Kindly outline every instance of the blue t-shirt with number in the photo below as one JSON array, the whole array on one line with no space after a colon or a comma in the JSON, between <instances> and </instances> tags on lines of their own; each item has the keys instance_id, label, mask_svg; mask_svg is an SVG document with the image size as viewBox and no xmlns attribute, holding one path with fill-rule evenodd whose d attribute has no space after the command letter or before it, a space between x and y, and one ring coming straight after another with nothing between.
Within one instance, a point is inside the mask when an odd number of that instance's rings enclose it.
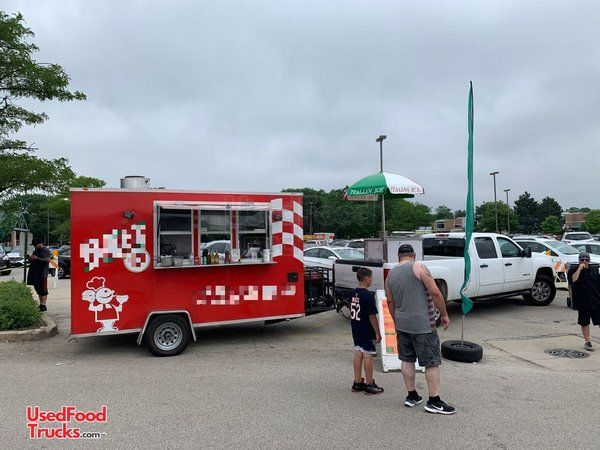
<instances>
[{"instance_id":1,"label":"blue t-shirt with number","mask_svg":"<svg viewBox=\"0 0 600 450\"><path fill-rule=\"evenodd\" d=\"M355 341L364 341L373 340L376 338L376 334L370 322L369 316L378 314L373 293L364 288L358 288L354 291L350 309L351 317L352 334Z\"/></svg>"}]
</instances>

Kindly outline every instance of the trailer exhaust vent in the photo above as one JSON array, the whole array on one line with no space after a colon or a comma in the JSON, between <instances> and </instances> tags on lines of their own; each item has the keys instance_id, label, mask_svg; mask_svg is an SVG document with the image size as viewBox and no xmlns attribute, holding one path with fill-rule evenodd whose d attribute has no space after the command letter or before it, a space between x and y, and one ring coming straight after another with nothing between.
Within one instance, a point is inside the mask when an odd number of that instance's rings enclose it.
<instances>
[{"instance_id":1,"label":"trailer exhaust vent","mask_svg":"<svg viewBox=\"0 0 600 450\"><path fill-rule=\"evenodd\" d=\"M120 184L122 189L148 189L149 185L150 179L143 176L126 176L120 180Z\"/></svg>"}]
</instances>

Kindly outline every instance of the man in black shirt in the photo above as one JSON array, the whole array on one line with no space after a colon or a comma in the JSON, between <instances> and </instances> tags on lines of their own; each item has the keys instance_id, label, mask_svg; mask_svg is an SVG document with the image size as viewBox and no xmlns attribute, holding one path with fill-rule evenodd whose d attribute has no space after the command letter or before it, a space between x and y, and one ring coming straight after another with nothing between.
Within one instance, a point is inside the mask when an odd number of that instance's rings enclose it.
<instances>
[{"instance_id":1,"label":"man in black shirt","mask_svg":"<svg viewBox=\"0 0 600 450\"><path fill-rule=\"evenodd\" d=\"M373 293L368 290L373 281L372 270L362 267L357 270L358 287L354 292L351 305L351 323L355 354L353 363L355 376L352 391L357 392L363 391L367 395L383 393L383 388L376 385L373 376L373 355L376 354L375 342L381 342L381 335L379 329L377 317L377 310ZM361 376L363 365L365 376L364 380Z\"/></svg>"},{"instance_id":2,"label":"man in black shirt","mask_svg":"<svg viewBox=\"0 0 600 450\"><path fill-rule=\"evenodd\" d=\"M29 270L27 278L27 284L33 286L39 298L40 303L39 307L40 311L44 312L47 311L46 303L48 292L47 282L49 263L51 256L50 250L43 245L41 239L34 238L31 243L34 247L34 251L29 258Z\"/></svg>"},{"instance_id":3,"label":"man in black shirt","mask_svg":"<svg viewBox=\"0 0 600 450\"><path fill-rule=\"evenodd\" d=\"M571 290L573 307L578 310L578 323L581 327L585 342L584 347L587 351L595 351L590 339L590 331L589 329L590 321L596 326L600 325L600 274L597 267L590 268L590 254L582 251L579 255L579 264L577 268L572 267L569 271L568 278L571 285Z\"/></svg>"}]
</instances>

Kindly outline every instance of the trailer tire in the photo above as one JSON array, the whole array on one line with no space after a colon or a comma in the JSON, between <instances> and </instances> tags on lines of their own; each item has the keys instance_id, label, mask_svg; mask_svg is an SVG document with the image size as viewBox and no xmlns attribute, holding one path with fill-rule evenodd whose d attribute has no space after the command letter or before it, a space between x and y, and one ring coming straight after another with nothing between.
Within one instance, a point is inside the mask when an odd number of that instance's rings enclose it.
<instances>
[{"instance_id":1,"label":"trailer tire","mask_svg":"<svg viewBox=\"0 0 600 450\"><path fill-rule=\"evenodd\" d=\"M443 357L447 359L459 362L466 362L471 363L480 361L483 356L483 348L478 344L466 341L462 342L459 340L449 340L443 342L441 346L441 352Z\"/></svg>"},{"instance_id":2,"label":"trailer tire","mask_svg":"<svg viewBox=\"0 0 600 450\"><path fill-rule=\"evenodd\" d=\"M527 305L536 306L546 306L553 302L556 295L556 288L552 279L545 275L538 275L531 290L523 295L524 300Z\"/></svg>"},{"instance_id":3,"label":"trailer tire","mask_svg":"<svg viewBox=\"0 0 600 450\"><path fill-rule=\"evenodd\" d=\"M184 351L190 341L191 335L190 325L183 317L178 315L169 314L167 315L158 315L152 319L145 333L145 341L151 353L156 356L174 356L179 354Z\"/></svg>"}]
</instances>

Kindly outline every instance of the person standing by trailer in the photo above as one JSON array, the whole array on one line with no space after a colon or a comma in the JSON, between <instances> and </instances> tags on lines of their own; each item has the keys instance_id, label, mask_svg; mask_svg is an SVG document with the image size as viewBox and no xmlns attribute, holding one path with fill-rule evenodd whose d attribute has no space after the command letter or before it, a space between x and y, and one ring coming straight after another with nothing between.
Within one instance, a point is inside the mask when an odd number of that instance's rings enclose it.
<instances>
[{"instance_id":1,"label":"person standing by trailer","mask_svg":"<svg viewBox=\"0 0 600 450\"><path fill-rule=\"evenodd\" d=\"M385 286L388 306L394 320L397 336L399 357L402 361L401 371L408 393L404 405L412 408L423 401L417 392L415 385L415 363L418 358L420 366L425 367L425 374L429 392L429 399L425 407L426 412L448 415L455 413L455 408L440 400L440 366L441 362L440 343L435 324L434 305L440 311L442 323L445 330L449 327L450 322L445 305L445 301L430 272L424 265L415 262L415 252L411 244L402 244L398 250L399 265L392 269L387 278Z\"/></svg>"},{"instance_id":2,"label":"person standing by trailer","mask_svg":"<svg viewBox=\"0 0 600 450\"><path fill-rule=\"evenodd\" d=\"M355 350L353 363L355 376L351 391L356 392L363 392L367 395L381 394L384 389L376 385L373 376L373 357L376 353L375 344L382 341L377 318L377 309L373 293L368 290L373 280L371 269L360 267L357 272L357 277L359 284L353 295L350 311L351 315L351 324ZM361 375L364 366L364 379Z\"/></svg>"},{"instance_id":3,"label":"person standing by trailer","mask_svg":"<svg viewBox=\"0 0 600 450\"><path fill-rule=\"evenodd\" d=\"M47 311L46 303L48 294L47 280L49 268L49 264L51 257L51 253L49 249L43 245L42 240L37 238L35 238L31 241L34 248L33 254L29 258L29 271L27 277L27 284L33 286L39 298L39 308L41 312Z\"/></svg>"},{"instance_id":4,"label":"person standing by trailer","mask_svg":"<svg viewBox=\"0 0 600 450\"><path fill-rule=\"evenodd\" d=\"M596 326L600 326L600 274L597 269L590 268L590 254L586 252L581 252L578 257L579 265L575 268L574 266L569 269L568 275L568 279L572 287L572 295L573 307L578 310L578 323L581 327L582 332L584 339L584 348L588 351L595 351L590 339L590 321Z\"/></svg>"}]
</instances>

